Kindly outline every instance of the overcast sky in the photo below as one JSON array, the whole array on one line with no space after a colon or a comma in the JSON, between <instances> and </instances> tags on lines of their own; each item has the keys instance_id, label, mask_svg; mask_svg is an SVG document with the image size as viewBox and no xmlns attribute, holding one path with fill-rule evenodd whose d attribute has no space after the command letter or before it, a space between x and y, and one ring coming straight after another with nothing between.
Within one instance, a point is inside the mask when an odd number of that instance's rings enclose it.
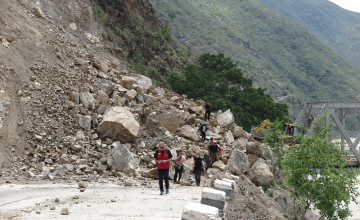
<instances>
[{"instance_id":1,"label":"overcast sky","mask_svg":"<svg viewBox=\"0 0 360 220\"><path fill-rule=\"evenodd\" d=\"M360 0L328 0L340 6L341 7L351 11L358 12L360 13Z\"/></svg>"}]
</instances>

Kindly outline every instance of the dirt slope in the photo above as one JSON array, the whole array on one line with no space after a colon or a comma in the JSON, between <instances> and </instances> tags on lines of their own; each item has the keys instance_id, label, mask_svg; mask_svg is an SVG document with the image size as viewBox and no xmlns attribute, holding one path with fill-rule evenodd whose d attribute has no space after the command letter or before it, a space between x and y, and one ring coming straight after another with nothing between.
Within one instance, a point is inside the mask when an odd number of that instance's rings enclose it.
<instances>
[{"instance_id":1,"label":"dirt slope","mask_svg":"<svg viewBox=\"0 0 360 220\"><path fill-rule=\"evenodd\" d=\"M101 56L105 55L110 59L115 59L107 48L107 42L91 43L87 38L86 33L95 36L103 29L95 22L92 7L89 1L81 1L55 0L49 1L1 0L0 14L4 15L0 19L0 72L0 151L6 162L11 159L10 154L19 155L29 146L25 138L26 130L33 128L42 129L30 116L36 112L44 112L44 106L35 99L48 95L41 90L35 92L30 88L31 82L47 76L47 86L56 86L50 84L55 77L51 76L48 69L41 69L41 65L53 68L55 72L64 73L74 71L71 67L74 56L70 55L76 51L85 55L90 52ZM76 31L69 27L70 23L76 24Z\"/></svg>"}]
</instances>

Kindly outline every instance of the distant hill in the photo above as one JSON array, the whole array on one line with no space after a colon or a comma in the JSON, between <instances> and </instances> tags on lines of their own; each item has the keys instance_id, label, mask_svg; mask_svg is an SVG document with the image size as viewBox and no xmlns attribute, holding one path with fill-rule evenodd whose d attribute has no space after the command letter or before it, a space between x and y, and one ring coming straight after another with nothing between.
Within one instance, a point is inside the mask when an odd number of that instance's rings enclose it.
<instances>
[{"instance_id":1,"label":"distant hill","mask_svg":"<svg viewBox=\"0 0 360 220\"><path fill-rule=\"evenodd\" d=\"M324 44L300 24L275 10L258 0L224 0L220 1L208 0L181 0L150 0L157 15L162 22L171 26L171 31L176 41L183 45L191 47L194 53L198 55L204 53L222 53L238 62L246 77L253 79L255 86L268 88L268 93L278 101L289 104L291 117L295 118L306 102L321 101L359 101L360 87L360 75L359 70L346 61L329 47ZM355 127L356 119L346 121L353 121L354 125L348 127Z\"/></svg>"},{"instance_id":2,"label":"distant hill","mask_svg":"<svg viewBox=\"0 0 360 220\"><path fill-rule=\"evenodd\" d=\"M260 0L275 10L293 19L298 22L335 51L344 57L348 61L357 66L360 66L360 13L352 12L342 8L335 4L327 0Z\"/></svg>"}]
</instances>

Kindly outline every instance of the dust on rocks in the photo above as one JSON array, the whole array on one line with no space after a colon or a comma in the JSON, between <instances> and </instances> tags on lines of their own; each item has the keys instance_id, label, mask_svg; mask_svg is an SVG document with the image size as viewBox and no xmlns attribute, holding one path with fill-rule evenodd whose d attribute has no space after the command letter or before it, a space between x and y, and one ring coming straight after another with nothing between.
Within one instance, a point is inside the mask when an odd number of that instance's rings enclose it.
<instances>
[{"instance_id":1,"label":"dust on rocks","mask_svg":"<svg viewBox=\"0 0 360 220\"><path fill-rule=\"evenodd\" d=\"M83 193L93 181L101 184L112 183L129 187L143 186L149 188L158 188L154 182L158 177L154 152L162 140L171 151L181 150L189 157L185 164L185 171L178 187L196 186L193 176L194 161L190 158L200 154L208 154L208 142L203 142L197 132L200 121L205 120L205 101L190 99L185 96L153 84L150 78L136 73L127 62L119 56L115 57L105 46L111 43L105 41L93 31L89 33L82 29L97 30L97 26L87 27L87 19L80 24L72 22L55 22L47 8L32 2L18 5L11 1L6 1L0 10L6 10L12 5L16 5L17 17L25 16L24 25L19 28L33 27L34 31L24 32L20 38L27 39L34 38L33 42L24 40L28 47L20 48L9 38L0 35L0 55L10 48L18 53L8 53L8 59L0 58L0 89L0 137L7 137L0 145L0 183L47 181L53 181L57 183L77 184ZM239 204L229 206L229 217L236 211L244 211L243 219L253 218L254 214L261 216L271 216L271 209L261 207L269 201L250 180L267 184L272 181L271 166L264 156L269 147L251 139L248 133L235 124L233 114L228 110L224 112L211 113L211 119L208 123L207 140L213 138L222 145L223 155L204 176L207 181L203 184L213 188L216 180L230 179L236 180L239 187L246 183L247 188L240 192L232 195L231 200ZM283 219L281 206L274 200L275 215ZM92 5L87 1L74 1L83 6L84 14ZM69 208L63 208L60 215L69 215ZM81 203L79 196L73 196L74 203ZM1 30L6 34L5 23L0 23ZM276 195L279 201L287 195ZM64 203L56 198L55 204ZM49 210L55 210L57 206L51 206ZM39 52L29 56L35 49ZM19 59L16 54L24 54ZM8 36L13 34L9 28ZM12 60L18 60L18 64Z\"/></svg>"}]
</instances>

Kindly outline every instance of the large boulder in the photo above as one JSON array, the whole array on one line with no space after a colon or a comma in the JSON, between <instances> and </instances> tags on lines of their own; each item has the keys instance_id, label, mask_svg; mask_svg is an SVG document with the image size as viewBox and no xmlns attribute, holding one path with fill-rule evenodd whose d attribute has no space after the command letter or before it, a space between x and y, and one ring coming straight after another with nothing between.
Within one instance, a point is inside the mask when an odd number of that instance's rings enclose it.
<instances>
[{"instance_id":1,"label":"large boulder","mask_svg":"<svg viewBox=\"0 0 360 220\"><path fill-rule=\"evenodd\" d=\"M190 147L187 152L187 156L190 157L194 157L198 155L199 154L203 156L205 154L207 154L207 151L202 149L198 146L194 145L190 146Z\"/></svg>"},{"instance_id":2,"label":"large boulder","mask_svg":"<svg viewBox=\"0 0 360 220\"><path fill-rule=\"evenodd\" d=\"M226 129L232 130L235 124L234 121L234 117L229 108L227 111L219 115L218 116L216 120L218 125L219 125L223 128L228 128Z\"/></svg>"},{"instance_id":3,"label":"large boulder","mask_svg":"<svg viewBox=\"0 0 360 220\"><path fill-rule=\"evenodd\" d=\"M124 76L122 77L122 81L121 85L125 88L128 89L132 89L132 85L137 83L136 79L134 77Z\"/></svg>"},{"instance_id":4,"label":"large boulder","mask_svg":"<svg viewBox=\"0 0 360 220\"><path fill-rule=\"evenodd\" d=\"M104 58L94 58L94 63L93 65L100 70L106 73L109 70L107 62Z\"/></svg>"},{"instance_id":5,"label":"large boulder","mask_svg":"<svg viewBox=\"0 0 360 220\"><path fill-rule=\"evenodd\" d=\"M181 179L186 181L190 179L191 173L193 172L194 164L194 160L192 159L187 159L189 160L185 161L183 165L184 165L185 172L183 174L182 172L182 176Z\"/></svg>"},{"instance_id":6,"label":"large boulder","mask_svg":"<svg viewBox=\"0 0 360 220\"><path fill-rule=\"evenodd\" d=\"M258 159L255 163L251 168L249 172L248 178L252 180L253 182L257 181L258 182L262 185L270 184L274 177L270 169L263 159Z\"/></svg>"},{"instance_id":7,"label":"large boulder","mask_svg":"<svg viewBox=\"0 0 360 220\"><path fill-rule=\"evenodd\" d=\"M188 125L186 125L180 128L180 135L191 140L196 141L200 141L200 137L198 135L196 130L190 126Z\"/></svg>"},{"instance_id":8,"label":"large boulder","mask_svg":"<svg viewBox=\"0 0 360 220\"><path fill-rule=\"evenodd\" d=\"M112 98L115 104L116 104L123 107L124 105L125 107L126 99L124 97L118 96L120 95L116 92L114 92L112 96Z\"/></svg>"},{"instance_id":9,"label":"large boulder","mask_svg":"<svg viewBox=\"0 0 360 220\"><path fill-rule=\"evenodd\" d=\"M248 154L248 158L250 165L251 168L256 162L259 158L257 155L253 154Z\"/></svg>"},{"instance_id":10,"label":"large boulder","mask_svg":"<svg viewBox=\"0 0 360 220\"><path fill-rule=\"evenodd\" d=\"M195 124L196 120L196 114L189 114L185 119L185 124L190 125Z\"/></svg>"},{"instance_id":11,"label":"large boulder","mask_svg":"<svg viewBox=\"0 0 360 220\"><path fill-rule=\"evenodd\" d=\"M232 153L229 160L228 161L227 165L229 166L229 171L234 174L240 175L248 171L250 167L250 164L248 160L248 157L244 151L243 151L239 148L235 148Z\"/></svg>"},{"instance_id":12,"label":"large boulder","mask_svg":"<svg viewBox=\"0 0 360 220\"><path fill-rule=\"evenodd\" d=\"M80 102L79 97L79 93L74 91L71 91L69 94L71 101L73 101L77 106Z\"/></svg>"},{"instance_id":13,"label":"large boulder","mask_svg":"<svg viewBox=\"0 0 360 220\"><path fill-rule=\"evenodd\" d=\"M110 100L109 96L102 90L99 90L97 94L97 97L96 98L99 103L99 104L108 105Z\"/></svg>"},{"instance_id":14,"label":"large boulder","mask_svg":"<svg viewBox=\"0 0 360 220\"><path fill-rule=\"evenodd\" d=\"M238 126L234 126L233 130L232 131L234 138L247 138L245 139L249 138L248 133L247 135L246 131L244 131L242 127Z\"/></svg>"},{"instance_id":15,"label":"large boulder","mask_svg":"<svg viewBox=\"0 0 360 220\"><path fill-rule=\"evenodd\" d=\"M234 138L231 131L229 131L225 133L224 140L228 143L230 144L234 142Z\"/></svg>"},{"instance_id":16,"label":"large boulder","mask_svg":"<svg viewBox=\"0 0 360 220\"><path fill-rule=\"evenodd\" d=\"M109 166L110 164L111 166L111 170L114 170L119 172L123 172L126 174L134 173L139 170L139 166L137 162L134 158L132 154L127 148L125 145L121 145L120 142L115 142L112 144L112 148L108 156L107 162Z\"/></svg>"},{"instance_id":17,"label":"large boulder","mask_svg":"<svg viewBox=\"0 0 360 220\"><path fill-rule=\"evenodd\" d=\"M194 114L198 115L202 114L202 109L204 109L200 106L194 106L189 108L189 112Z\"/></svg>"},{"instance_id":18,"label":"large boulder","mask_svg":"<svg viewBox=\"0 0 360 220\"><path fill-rule=\"evenodd\" d=\"M138 122L135 119L132 113L123 107L111 107L105 114L102 121L99 125L97 129L101 139L108 137L114 140L117 140L123 143L127 143L133 141L137 136L139 132L140 126Z\"/></svg>"},{"instance_id":19,"label":"large boulder","mask_svg":"<svg viewBox=\"0 0 360 220\"><path fill-rule=\"evenodd\" d=\"M222 137L221 135L211 132L213 131L207 130L206 133L206 139L210 139L213 138L214 140L219 139L223 138Z\"/></svg>"},{"instance_id":20,"label":"large boulder","mask_svg":"<svg viewBox=\"0 0 360 220\"><path fill-rule=\"evenodd\" d=\"M141 170L140 173L143 177L154 179L155 179L159 178L158 171L158 169L157 168L153 168L151 169Z\"/></svg>"},{"instance_id":21,"label":"large boulder","mask_svg":"<svg viewBox=\"0 0 360 220\"><path fill-rule=\"evenodd\" d=\"M173 133L176 132L179 127L180 124L182 119L182 115L175 110L173 109L167 109L165 112L165 110L158 114L154 116L154 120L155 119L159 122L159 126L162 127L166 128L169 132Z\"/></svg>"},{"instance_id":22,"label":"large boulder","mask_svg":"<svg viewBox=\"0 0 360 220\"><path fill-rule=\"evenodd\" d=\"M88 92L81 92L79 95L80 102L82 103L84 107L90 109L94 109L95 107L95 100L91 93L87 91Z\"/></svg>"},{"instance_id":23,"label":"large boulder","mask_svg":"<svg viewBox=\"0 0 360 220\"><path fill-rule=\"evenodd\" d=\"M125 97L129 102L133 100L134 100L137 95L137 92L133 89L129 90L128 90L125 95Z\"/></svg>"},{"instance_id":24,"label":"large boulder","mask_svg":"<svg viewBox=\"0 0 360 220\"><path fill-rule=\"evenodd\" d=\"M91 128L91 116L87 115L88 116L79 115L77 119L77 123L81 126L80 127L86 130L90 130Z\"/></svg>"},{"instance_id":25,"label":"large boulder","mask_svg":"<svg viewBox=\"0 0 360 220\"><path fill-rule=\"evenodd\" d=\"M158 96L165 96L165 92L163 88L159 87L156 87L155 90L157 92Z\"/></svg>"},{"instance_id":26,"label":"large boulder","mask_svg":"<svg viewBox=\"0 0 360 220\"><path fill-rule=\"evenodd\" d=\"M94 85L98 86L100 90L104 91L108 96L112 96L111 95L113 91L114 87L111 82L112 81L106 80L102 80L104 79L95 81Z\"/></svg>"},{"instance_id":27,"label":"large boulder","mask_svg":"<svg viewBox=\"0 0 360 220\"><path fill-rule=\"evenodd\" d=\"M219 161L217 161L213 163L212 168L217 169L218 169L222 172L226 172L228 168L221 160Z\"/></svg>"},{"instance_id":28,"label":"large boulder","mask_svg":"<svg viewBox=\"0 0 360 220\"><path fill-rule=\"evenodd\" d=\"M254 154L260 157L264 158L264 155L266 151L269 151L269 148L264 144L262 144L258 142L248 142L246 146L246 153L249 154Z\"/></svg>"},{"instance_id":29,"label":"large boulder","mask_svg":"<svg viewBox=\"0 0 360 220\"><path fill-rule=\"evenodd\" d=\"M153 85L151 79L147 77L142 75L138 75L138 79L137 81L138 85L142 88L144 92L147 92L149 88Z\"/></svg>"},{"instance_id":30,"label":"large boulder","mask_svg":"<svg viewBox=\"0 0 360 220\"><path fill-rule=\"evenodd\" d=\"M238 138L234 141L233 146L238 147L242 150L246 150L246 146L248 141L246 139L240 138Z\"/></svg>"}]
</instances>

